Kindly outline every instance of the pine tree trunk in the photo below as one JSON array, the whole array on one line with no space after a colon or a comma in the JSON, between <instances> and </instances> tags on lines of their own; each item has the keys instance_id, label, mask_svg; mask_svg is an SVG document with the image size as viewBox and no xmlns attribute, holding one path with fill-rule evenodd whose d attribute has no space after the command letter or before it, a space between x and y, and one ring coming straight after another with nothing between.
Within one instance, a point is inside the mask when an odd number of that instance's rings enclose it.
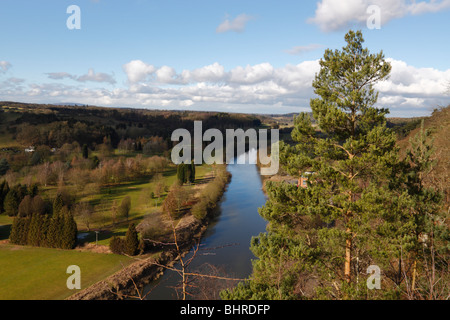
<instances>
[{"instance_id":1,"label":"pine tree trunk","mask_svg":"<svg viewBox=\"0 0 450 320\"><path fill-rule=\"evenodd\" d=\"M345 264L344 273L346 282L349 283L351 282L351 260L352 240L352 236L350 228L347 228L346 232L347 232L346 246L345 251Z\"/></svg>"},{"instance_id":2,"label":"pine tree trunk","mask_svg":"<svg viewBox=\"0 0 450 320\"><path fill-rule=\"evenodd\" d=\"M411 289L413 297L414 295L415 287L417 267L417 260L415 257L413 267L413 273L412 284Z\"/></svg>"}]
</instances>

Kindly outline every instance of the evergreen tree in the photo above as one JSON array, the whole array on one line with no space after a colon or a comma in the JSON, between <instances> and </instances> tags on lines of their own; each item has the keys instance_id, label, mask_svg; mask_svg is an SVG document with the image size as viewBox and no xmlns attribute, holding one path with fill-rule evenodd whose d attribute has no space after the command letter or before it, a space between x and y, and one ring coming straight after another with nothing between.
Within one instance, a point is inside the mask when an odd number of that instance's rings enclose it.
<instances>
[{"instance_id":1,"label":"evergreen tree","mask_svg":"<svg viewBox=\"0 0 450 320\"><path fill-rule=\"evenodd\" d=\"M184 169L183 180L184 178L183 183L186 183L191 181L191 165L189 164L185 164L183 168Z\"/></svg>"},{"instance_id":2,"label":"evergreen tree","mask_svg":"<svg viewBox=\"0 0 450 320\"><path fill-rule=\"evenodd\" d=\"M448 209L443 208L443 193L434 186L424 183L432 170L435 162L433 158L434 153L433 142L430 130L425 130L422 119L420 130L410 141L411 146L407 153L406 161L409 167L407 178L405 185L411 200L407 217L411 232L407 236L411 239L410 262L412 267L410 297L422 299L435 299L434 292L442 291L445 286L439 285L438 282L449 283L450 279L448 272L448 261L450 261L450 235L449 228L445 223L450 217Z\"/></svg>"},{"instance_id":3,"label":"evergreen tree","mask_svg":"<svg viewBox=\"0 0 450 320\"><path fill-rule=\"evenodd\" d=\"M83 144L82 149L82 156L84 159L88 159L89 153L88 146L85 144Z\"/></svg>"},{"instance_id":4,"label":"evergreen tree","mask_svg":"<svg viewBox=\"0 0 450 320\"><path fill-rule=\"evenodd\" d=\"M18 244L22 245L26 245L29 244L28 241L28 236L30 228L31 221L31 217L20 217L18 218L19 224L19 240Z\"/></svg>"},{"instance_id":5,"label":"evergreen tree","mask_svg":"<svg viewBox=\"0 0 450 320\"><path fill-rule=\"evenodd\" d=\"M4 201L6 196L10 189L8 184L5 179L0 185L0 213L3 213L4 211Z\"/></svg>"},{"instance_id":6,"label":"evergreen tree","mask_svg":"<svg viewBox=\"0 0 450 320\"><path fill-rule=\"evenodd\" d=\"M77 226L75 221L71 212L67 210L64 215L62 221L63 219L63 223L61 237L61 243L60 247L64 249L72 249L76 246L77 234Z\"/></svg>"},{"instance_id":7,"label":"evergreen tree","mask_svg":"<svg viewBox=\"0 0 450 320\"><path fill-rule=\"evenodd\" d=\"M41 219L41 215L35 213L32 215L28 234L28 245L35 246L40 246L41 237L40 235L42 231L42 228L41 230L43 220Z\"/></svg>"},{"instance_id":8,"label":"evergreen tree","mask_svg":"<svg viewBox=\"0 0 450 320\"><path fill-rule=\"evenodd\" d=\"M20 201L18 193L15 188L9 190L5 197L4 202L4 209L5 213L9 216L16 216L18 213L18 209Z\"/></svg>"},{"instance_id":9,"label":"evergreen tree","mask_svg":"<svg viewBox=\"0 0 450 320\"><path fill-rule=\"evenodd\" d=\"M253 280L239 286L236 290L222 293L224 298L273 298L284 299L299 298L306 289L297 286L309 279L317 282L316 289L307 295L325 298L354 298L367 292L358 288L366 285L364 281L358 281L359 274L371 262L367 250L367 243L373 240L370 226L375 222L374 217L367 210L367 196L381 192L397 159L394 134L387 130L385 116L388 110L374 108L378 95L372 87L375 83L386 78L391 70L382 53L372 54L362 46L363 40L362 33L350 31L345 36L347 46L340 51L327 49L320 63L320 70L313 82L314 91L319 97L311 100L310 104L320 132L316 131L308 114L304 113L295 118L292 136L297 145L292 146L281 144L280 163L292 175L299 176L306 172L310 172L307 189L283 183L267 183L268 201L259 213L269 222L268 233L252 240L251 249L260 260L255 262Z\"/></svg>"},{"instance_id":10,"label":"evergreen tree","mask_svg":"<svg viewBox=\"0 0 450 320\"><path fill-rule=\"evenodd\" d=\"M125 239L125 243L126 253L129 255L133 256L137 254L139 247L139 242L138 233L137 231L134 223L131 223L127 231Z\"/></svg>"},{"instance_id":11,"label":"evergreen tree","mask_svg":"<svg viewBox=\"0 0 450 320\"><path fill-rule=\"evenodd\" d=\"M60 213L64 205L64 202L61 193L58 193L56 197L53 202L53 216L58 216Z\"/></svg>"},{"instance_id":12,"label":"evergreen tree","mask_svg":"<svg viewBox=\"0 0 450 320\"><path fill-rule=\"evenodd\" d=\"M51 216L47 214L43 214L42 216L41 214L41 219L42 219L40 232L39 237L39 242L40 246L45 247L50 247L50 246L48 242L48 234L51 221Z\"/></svg>"},{"instance_id":13,"label":"evergreen tree","mask_svg":"<svg viewBox=\"0 0 450 320\"><path fill-rule=\"evenodd\" d=\"M9 237L10 243L15 244L19 244L19 240L20 230L19 220L20 218L16 216L15 218L14 216L13 222L11 226L10 236Z\"/></svg>"},{"instance_id":14,"label":"evergreen tree","mask_svg":"<svg viewBox=\"0 0 450 320\"><path fill-rule=\"evenodd\" d=\"M3 176L8 171L10 167L8 161L4 158L3 157L0 161L0 176Z\"/></svg>"},{"instance_id":15,"label":"evergreen tree","mask_svg":"<svg viewBox=\"0 0 450 320\"><path fill-rule=\"evenodd\" d=\"M55 248L61 248L62 246L62 239L64 223L64 214L59 213L61 214L53 215L51 217L48 229L46 240L48 247ZM64 209L59 210L62 212L63 210Z\"/></svg>"},{"instance_id":16,"label":"evergreen tree","mask_svg":"<svg viewBox=\"0 0 450 320\"><path fill-rule=\"evenodd\" d=\"M190 165L191 167L189 181L192 183L196 182L195 181L195 164L193 160L192 160Z\"/></svg>"},{"instance_id":17,"label":"evergreen tree","mask_svg":"<svg viewBox=\"0 0 450 320\"><path fill-rule=\"evenodd\" d=\"M185 181L185 173L186 173L185 169L185 165L184 163L180 163L177 167L177 179L178 183L182 185Z\"/></svg>"}]
</instances>

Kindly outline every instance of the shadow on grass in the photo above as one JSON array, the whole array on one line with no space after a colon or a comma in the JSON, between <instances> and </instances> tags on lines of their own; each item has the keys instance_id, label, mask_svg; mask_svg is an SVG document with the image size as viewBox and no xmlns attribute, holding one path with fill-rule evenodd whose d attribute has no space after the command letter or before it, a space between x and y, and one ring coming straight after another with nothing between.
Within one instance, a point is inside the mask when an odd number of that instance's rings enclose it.
<instances>
[{"instance_id":1,"label":"shadow on grass","mask_svg":"<svg viewBox=\"0 0 450 320\"><path fill-rule=\"evenodd\" d=\"M139 218L138 217L127 220L129 221L122 221L115 224L117 225L109 225L99 229L89 231L85 230L79 230L78 236L83 235L83 237L77 240L78 244L91 243L95 243L96 241L100 242L112 238L113 236L117 236L124 237L128 228L128 226L132 223L138 224ZM98 233L96 236L96 230Z\"/></svg>"},{"instance_id":2,"label":"shadow on grass","mask_svg":"<svg viewBox=\"0 0 450 320\"><path fill-rule=\"evenodd\" d=\"M0 241L8 239L10 234L11 228L12 225L10 224L6 225L4 225L0 226Z\"/></svg>"},{"instance_id":3,"label":"shadow on grass","mask_svg":"<svg viewBox=\"0 0 450 320\"><path fill-rule=\"evenodd\" d=\"M141 179L136 181L107 186L103 186L100 193L101 197L91 200L90 204L95 206L100 204L102 200L111 201L121 198L126 195L132 190L137 190L135 189L141 190L143 185L148 184L148 179Z\"/></svg>"}]
</instances>

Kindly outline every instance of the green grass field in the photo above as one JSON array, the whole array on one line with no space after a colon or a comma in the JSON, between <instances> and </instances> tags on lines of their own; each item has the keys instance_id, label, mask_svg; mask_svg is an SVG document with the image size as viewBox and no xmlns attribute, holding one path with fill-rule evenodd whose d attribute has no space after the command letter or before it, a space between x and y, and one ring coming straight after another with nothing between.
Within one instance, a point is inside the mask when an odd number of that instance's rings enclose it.
<instances>
[{"instance_id":1,"label":"green grass field","mask_svg":"<svg viewBox=\"0 0 450 320\"><path fill-rule=\"evenodd\" d=\"M67 288L66 281L71 274L66 273L68 265L79 265L81 272L81 288L83 289L105 278L121 269L122 265L127 265L134 260L125 256L110 254L83 252L72 250L64 250L0 244L0 300L58 300L63 299L80 290L71 290Z\"/></svg>"},{"instance_id":2,"label":"green grass field","mask_svg":"<svg viewBox=\"0 0 450 320\"><path fill-rule=\"evenodd\" d=\"M67 267L71 265L78 265L81 270L81 281L82 289L106 278L134 260L125 256L109 254L24 246L19 246L2 243L0 247L0 300L10 299L17 300L37 299L39 300L64 299L79 290L69 290L66 285L67 278L71 275L66 273ZM108 208L103 212L96 212L96 214L104 214L106 218L101 223L96 222L91 225L91 229L95 229L101 226L100 224L110 226L98 234L98 245L108 245L110 238L114 235L124 236L130 221L138 223L148 215L154 213L159 210L154 201L143 197L143 193L148 193L153 187L153 183L148 178L130 183L125 183L104 189L98 194L94 195L89 199L82 199L98 203L103 200L110 202L115 199L119 203L126 194L130 196L132 205L128 222L122 221L112 228L112 220ZM11 225L13 218L2 214L0 218L0 241L8 239ZM209 166L198 166L196 170L196 177L199 182L213 169ZM170 186L176 179L176 173L174 169L164 173L166 185ZM95 243L96 239L95 231L90 231L84 241ZM82 222L77 220L79 233L87 233Z\"/></svg>"},{"instance_id":3,"label":"green grass field","mask_svg":"<svg viewBox=\"0 0 450 320\"><path fill-rule=\"evenodd\" d=\"M108 204L104 209L97 210L95 214L97 221L93 221L90 226L91 229L101 229L106 231L98 233L98 244L103 245L109 245L109 239L113 236L124 236L128 228L129 223L134 222L137 226L147 215L156 214L160 209L161 204L167 194L164 192L160 200L150 198L150 194L154 189L154 182L148 178L136 181L123 183L106 188L102 188L101 192L97 194L83 198L82 201L88 201L93 205L99 205L102 201ZM114 228L111 227L112 221L110 204L115 200L118 206L125 196L130 196L131 200L131 208L128 221L121 220ZM79 232L88 233L84 241L95 243L96 239L94 231L87 232L86 225L79 219L76 218ZM200 181L212 170L211 166L206 165L196 166L196 180ZM166 186L172 185L176 180L176 169L164 171L164 181ZM189 188L193 186L185 186Z\"/></svg>"}]
</instances>

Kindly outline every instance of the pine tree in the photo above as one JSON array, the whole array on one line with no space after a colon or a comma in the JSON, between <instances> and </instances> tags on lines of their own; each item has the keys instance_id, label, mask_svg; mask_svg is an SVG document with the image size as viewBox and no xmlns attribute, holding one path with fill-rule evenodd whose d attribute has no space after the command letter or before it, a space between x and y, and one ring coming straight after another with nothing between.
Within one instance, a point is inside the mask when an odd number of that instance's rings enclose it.
<instances>
[{"instance_id":1,"label":"pine tree","mask_svg":"<svg viewBox=\"0 0 450 320\"><path fill-rule=\"evenodd\" d=\"M126 253L129 255L133 256L137 254L139 246L139 242L138 233L137 231L134 223L131 223L128 229L126 234L125 241Z\"/></svg>"},{"instance_id":2,"label":"pine tree","mask_svg":"<svg viewBox=\"0 0 450 320\"><path fill-rule=\"evenodd\" d=\"M4 201L6 196L10 189L9 190L9 186L6 180L4 180L0 185L0 213L3 213L4 211Z\"/></svg>"},{"instance_id":3,"label":"pine tree","mask_svg":"<svg viewBox=\"0 0 450 320\"><path fill-rule=\"evenodd\" d=\"M14 216L13 222L11 226L10 236L9 237L10 243L15 244L19 244L19 240L20 230L19 220L20 218L16 216L15 218Z\"/></svg>"},{"instance_id":4,"label":"pine tree","mask_svg":"<svg viewBox=\"0 0 450 320\"><path fill-rule=\"evenodd\" d=\"M186 183L191 181L191 165L189 164L185 164L183 170L184 168L183 180L184 178L183 183Z\"/></svg>"},{"instance_id":5,"label":"pine tree","mask_svg":"<svg viewBox=\"0 0 450 320\"><path fill-rule=\"evenodd\" d=\"M280 161L285 170L292 175L299 176L308 171L309 176L307 189L284 183L267 183L268 201L259 213L269 222L269 232L252 240L252 251L261 259L255 262L253 280L234 291L223 292L223 298L234 298L238 296L289 299L295 297L294 286L302 282L300 278L318 281L315 291L308 293L312 296L327 298L352 298L367 291L358 289L364 282L358 280L359 272L371 262L367 257L367 243L373 240L370 226L374 222L372 213L367 210L367 196L381 192L388 181L392 166L398 161L395 145L395 135L386 128L385 116L389 110L374 108L378 95L372 87L376 82L385 79L392 68L384 59L383 53L371 54L362 45L364 41L361 32L349 31L345 37L347 44L341 51L327 49L320 63L320 70L313 82L314 91L319 97L311 100L310 105L320 133L314 127L308 114L304 113L295 118L292 136L297 145L292 146L281 144Z\"/></svg>"},{"instance_id":6,"label":"pine tree","mask_svg":"<svg viewBox=\"0 0 450 320\"><path fill-rule=\"evenodd\" d=\"M47 235L47 241L46 241L49 247L54 248L61 248L62 246L62 239L64 223L64 209L61 209L59 214L55 215L52 215L49 225Z\"/></svg>"},{"instance_id":7,"label":"pine tree","mask_svg":"<svg viewBox=\"0 0 450 320\"><path fill-rule=\"evenodd\" d=\"M30 228L31 221L31 217L19 217L20 230L19 233L19 243L17 244L23 245L27 245L29 244L28 240L28 236Z\"/></svg>"},{"instance_id":8,"label":"pine tree","mask_svg":"<svg viewBox=\"0 0 450 320\"><path fill-rule=\"evenodd\" d=\"M47 236L48 234L51 221L51 216L47 214L42 214L44 215L41 215L42 222L41 223L41 228L39 236L39 240L40 246L45 247L50 247L49 243L48 242L48 238Z\"/></svg>"},{"instance_id":9,"label":"pine tree","mask_svg":"<svg viewBox=\"0 0 450 320\"><path fill-rule=\"evenodd\" d=\"M40 238L41 240L40 234L42 230L41 228L42 224L42 220L40 215L35 213L32 215L28 234L28 245L35 246L40 246Z\"/></svg>"},{"instance_id":10,"label":"pine tree","mask_svg":"<svg viewBox=\"0 0 450 320\"><path fill-rule=\"evenodd\" d=\"M57 216L60 214L62 207L63 209L64 203L61 193L58 193L55 199L54 198L53 207L53 216Z\"/></svg>"},{"instance_id":11,"label":"pine tree","mask_svg":"<svg viewBox=\"0 0 450 320\"><path fill-rule=\"evenodd\" d=\"M406 160L408 165L406 188L409 193L411 203L407 222L410 227L411 249L411 262L412 266L411 285L411 294L415 299L418 294L420 299L434 299L433 291L438 292L434 287L439 281L448 283L450 279L448 275L448 262L450 258L450 233L445 221L449 219L449 211L443 207L443 192L434 186L424 183L432 170L435 162L433 158L434 152L431 130L424 130L424 123L422 119L420 130L410 141L411 146L407 152ZM439 279L438 273L447 279ZM419 280L419 274L424 275Z\"/></svg>"},{"instance_id":12,"label":"pine tree","mask_svg":"<svg viewBox=\"0 0 450 320\"><path fill-rule=\"evenodd\" d=\"M195 164L193 160L192 159L190 166L190 172L189 181L190 183L194 183L195 181Z\"/></svg>"},{"instance_id":13,"label":"pine tree","mask_svg":"<svg viewBox=\"0 0 450 320\"><path fill-rule=\"evenodd\" d=\"M76 246L77 234L77 226L72 214L69 210L64 213L63 220L63 224L61 238L61 243L60 247L64 249L72 249Z\"/></svg>"},{"instance_id":14,"label":"pine tree","mask_svg":"<svg viewBox=\"0 0 450 320\"><path fill-rule=\"evenodd\" d=\"M15 189L10 189L6 195L4 201L4 209L5 213L9 216L16 216L18 213L18 209L20 201L20 199L18 193Z\"/></svg>"},{"instance_id":15,"label":"pine tree","mask_svg":"<svg viewBox=\"0 0 450 320\"><path fill-rule=\"evenodd\" d=\"M180 163L177 167L177 179L178 183L182 185L185 181L185 165L184 163Z\"/></svg>"}]
</instances>

